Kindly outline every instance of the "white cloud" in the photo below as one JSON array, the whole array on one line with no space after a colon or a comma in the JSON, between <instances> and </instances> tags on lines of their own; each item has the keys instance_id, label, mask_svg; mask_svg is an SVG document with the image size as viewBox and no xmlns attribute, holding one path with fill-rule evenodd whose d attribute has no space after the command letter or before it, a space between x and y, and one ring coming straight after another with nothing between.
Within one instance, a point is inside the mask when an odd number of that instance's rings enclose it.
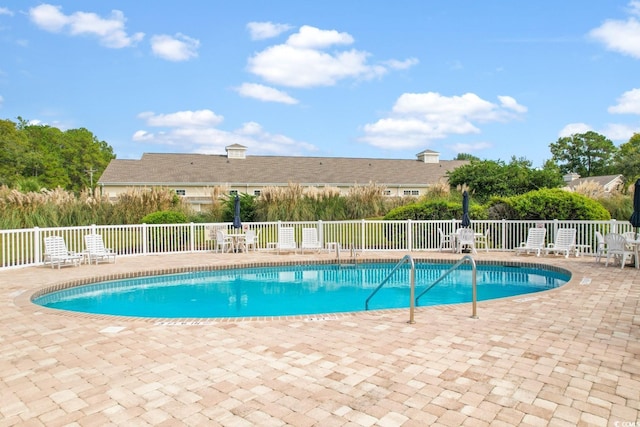
<instances>
[{"instance_id":1,"label":"white cloud","mask_svg":"<svg viewBox=\"0 0 640 427\"><path fill-rule=\"evenodd\" d=\"M627 20L607 20L600 26L590 31L589 36L604 44L606 49L618 52L636 58L640 59L640 23L634 16L630 16ZM634 0L628 4L628 11L631 15L640 16L640 1Z\"/></svg>"},{"instance_id":2,"label":"white cloud","mask_svg":"<svg viewBox=\"0 0 640 427\"><path fill-rule=\"evenodd\" d=\"M271 22L251 22L247 24L247 29L249 30L250 36L252 40L261 40L275 37L288 30L292 28L290 25L284 24L275 24Z\"/></svg>"},{"instance_id":3,"label":"white cloud","mask_svg":"<svg viewBox=\"0 0 640 427\"><path fill-rule=\"evenodd\" d=\"M583 123L570 123L563 127L557 135L561 138L565 137L569 137L572 135L577 134L581 134L594 130L590 125Z\"/></svg>"},{"instance_id":4,"label":"white cloud","mask_svg":"<svg viewBox=\"0 0 640 427\"><path fill-rule=\"evenodd\" d=\"M4 102L4 98L0 95L0 106L1 108Z\"/></svg>"},{"instance_id":5,"label":"white cloud","mask_svg":"<svg viewBox=\"0 0 640 427\"><path fill-rule=\"evenodd\" d=\"M284 92L267 86L251 83L243 83L240 87L236 89L239 94L244 97L254 98L262 101L283 103L288 104L297 104L299 101Z\"/></svg>"},{"instance_id":6,"label":"white cloud","mask_svg":"<svg viewBox=\"0 0 640 427\"><path fill-rule=\"evenodd\" d=\"M157 56L164 59L177 62L189 60L198 56L199 40L194 39L180 33L179 33L174 36L164 35L156 35L151 38L151 45L153 53Z\"/></svg>"},{"instance_id":7,"label":"white cloud","mask_svg":"<svg viewBox=\"0 0 640 427\"><path fill-rule=\"evenodd\" d=\"M272 134L264 130L258 123L252 122L245 123L238 129L230 131L222 130L217 127L223 122L223 117L209 110L183 111L165 114L157 114L150 112L143 112L138 115L148 126L157 127L163 127L168 129L153 133L146 130L137 130L132 137L132 141L153 145L161 145L179 147L180 152L191 152L207 154L223 153L226 146L236 143L246 146L251 149L252 154L300 155L308 152L317 150L316 146L279 134Z\"/></svg>"},{"instance_id":8,"label":"white cloud","mask_svg":"<svg viewBox=\"0 0 640 427\"><path fill-rule=\"evenodd\" d=\"M565 137L569 137L575 134L583 134L587 132L592 131L604 136L613 141L627 141L636 133L640 133L640 126L633 126L622 124L607 124L604 128L596 130L590 125L583 123L571 123L562 128L558 135L560 138Z\"/></svg>"},{"instance_id":9,"label":"white cloud","mask_svg":"<svg viewBox=\"0 0 640 427\"><path fill-rule=\"evenodd\" d=\"M132 138L133 140L137 142L151 140L153 139L153 134L143 130L140 130L135 132Z\"/></svg>"},{"instance_id":10,"label":"white cloud","mask_svg":"<svg viewBox=\"0 0 640 427\"><path fill-rule=\"evenodd\" d=\"M622 96L617 99L617 104L608 108L608 112L614 114L640 114L640 89L636 88L622 94Z\"/></svg>"},{"instance_id":11,"label":"white cloud","mask_svg":"<svg viewBox=\"0 0 640 427\"><path fill-rule=\"evenodd\" d=\"M430 142L436 139L442 139L452 135L477 134L481 132L477 124L487 122L503 122L516 119L523 113L527 111L526 107L519 105L514 98L506 96L499 96L500 104L496 104L482 99L473 93L468 93L461 96L446 97L434 92L425 93L405 93L398 98L389 115L375 122L363 126L364 135L360 140L377 147L388 149L418 148L428 146Z\"/></svg>"},{"instance_id":12,"label":"white cloud","mask_svg":"<svg viewBox=\"0 0 640 427\"><path fill-rule=\"evenodd\" d=\"M484 150L492 148L494 146L490 143L486 142L478 142L474 143L456 143L451 145L450 147L454 152L459 153L466 153L470 154L477 153Z\"/></svg>"},{"instance_id":13,"label":"white cloud","mask_svg":"<svg viewBox=\"0 0 640 427\"><path fill-rule=\"evenodd\" d=\"M392 69L399 69L397 70L407 69L419 63L419 60L416 58L409 58L403 61L395 60L394 59L385 61L384 62L385 65Z\"/></svg>"},{"instance_id":14,"label":"white cloud","mask_svg":"<svg viewBox=\"0 0 640 427\"><path fill-rule=\"evenodd\" d=\"M626 142L635 134L640 132L640 125L635 126L631 126L623 124L607 124L602 131L598 132L613 141L619 141Z\"/></svg>"},{"instance_id":15,"label":"white cloud","mask_svg":"<svg viewBox=\"0 0 640 427\"><path fill-rule=\"evenodd\" d=\"M223 116L216 115L212 110L200 110L192 111L188 110L167 114L156 114L152 112L144 112L139 114L138 117L146 121L147 125L155 127L200 127L215 126L221 124L224 120Z\"/></svg>"},{"instance_id":16,"label":"white cloud","mask_svg":"<svg viewBox=\"0 0 640 427\"><path fill-rule=\"evenodd\" d=\"M0 15L4 15L13 16L14 14L11 10L5 7L0 7Z\"/></svg>"},{"instance_id":17,"label":"white cloud","mask_svg":"<svg viewBox=\"0 0 640 427\"><path fill-rule=\"evenodd\" d=\"M354 49L341 50L336 47L351 45L354 41L353 37L347 33L330 30L324 30L309 26L302 26L297 33L291 35L284 44L280 44L269 47L249 58L248 63L249 71L272 84L288 87L303 87L332 86L344 78L365 79L375 78L387 74L389 61L374 65L367 63L370 53ZM409 67L418 62L414 58L403 61L390 62L396 67ZM331 47L336 48L330 52L325 50Z\"/></svg>"},{"instance_id":18,"label":"white cloud","mask_svg":"<svg viewBox=\"0 0 640 427\"><path fill-rule=\"evenodd\" d=\"M123 13L117 10L113 10L110 17L106 19L99 16L97 14L85 12L76 12L70 15L66 15L61 11L61 7L48 4L42 4L29 10L29 16L32 22L42 29L52 32L66 32L71 35L87 35L96 36L105 47L114 48L121 48L135 45L138 42L144 37L144 33L136 33L132 35L128 35L125 30L125 19Z\"/></svg>"},{"instance_id":19,"label":"white cloud","mask_svg":"<svg viewBox=\"0 0 640 427\"><path fill-rule=\"evenodd\" d=\"M512 97L508 96L498 96L498 98L504 108L512 110L518 113L525 113L529 110L527 108L518 104L516 100Z\"/></svg>"},{"instance_id":20,"label":"white cloud","mask_svg":"<svg viewBox=\"0 0 640 427\"><path fill-rule=\"evenodd\" d=\"M291 35L287 40L286 44L293 47L304 49L320 49L329 47L333 45L351 45L354 41L353 37L347 33L340 33L334 30L322 30L315 27L305 25L300 28L299 32Z\"/></svg>"}]
</instances>

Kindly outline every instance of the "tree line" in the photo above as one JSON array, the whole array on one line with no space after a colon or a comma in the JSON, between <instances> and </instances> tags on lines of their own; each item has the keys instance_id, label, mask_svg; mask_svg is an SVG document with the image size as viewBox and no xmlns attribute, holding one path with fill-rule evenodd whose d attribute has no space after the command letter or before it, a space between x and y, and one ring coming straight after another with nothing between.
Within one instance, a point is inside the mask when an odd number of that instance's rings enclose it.
<instances>
[{"instance_id":1,"label":"tree line","mask_svg":"<svg viewBox=\"0 0 640 427\"><path fill-rule=\"evenodd\" d=\"M100 176L111 160L115 158L112 147L106 142L100 140L91 132L84 128L64 130L50 126L30 123L19 117L17 123L9 120L0 120L0 185L26 192L60 188L76 193L94 186Z\"/></svg>"},{"instance_id":2,"label":"tree line","mask_svg":"<svg viewBox=\"0 0 640 427\"><path fill-rule=\"evenodd\" d=\"M546 188L556 188L564 185L564 175L575 172L582 178L597 176L622 174L627 184L634 182L640 175L640 133L634 134L629 141L616 147L611 140L595 132L590 131L585 133L560 138L549 146L552 156L540 169L533 168L531 162L525 158L512 157L509 162L498 160L482 160L465 152L457 156L457 160L470 160L469 164L458 168L448 173L448 180L451 187L468 186L478 200L486 201L493 197L508 197Z\"/></svg>"}]
</instances>

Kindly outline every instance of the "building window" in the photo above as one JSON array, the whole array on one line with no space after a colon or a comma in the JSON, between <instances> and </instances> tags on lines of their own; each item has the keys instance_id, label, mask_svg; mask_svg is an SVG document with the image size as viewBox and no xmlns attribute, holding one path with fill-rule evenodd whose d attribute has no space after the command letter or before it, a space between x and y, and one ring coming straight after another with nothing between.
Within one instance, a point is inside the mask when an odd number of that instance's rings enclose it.
<instances>
[{"instance_id":1,"label":"building window","mask_svg":"<svg viewBox=\"0 0 640 427\"><path fill-rule=\"evenodd\" d=\"M384 195L389 196L393 193L392 192L391 190L384 190Z\"/></svg>"},{"instance_id":2,"label":"building window","mask_svg":"<svg viewBox=\"0 0 640 427\"><path fill-rule=\"evenodd\" d=\"M419 194L419 190L404 190L403 193L404 196L418 196Z\"/></svg>"},{"instance_id":3,"label":"building window","mask_svg":"<svg viewBox=\"0 0 640 427\"><path fill-rule=\"evenodd\" d=\"M261 194L261 190L254 190L254 196L259 197Z\"/></svg>"},{"instance_id":4,"label":"building window","mask_svg":"<svg viewBox=\"0 0 640 427\"><path fill-rule=\"evenodd\" d=\"M238 195L238 191L236 190L230 190L230 194L231 196L235 196Z\"/></svg>"},{"instance_id":5,"label":"building window","mask_svg":"<svg viewBox=\"0 0 640 427\"><path fill-rule=\"evenodd\" d=\"M186 190L182 189L179 189L175 190L176 194L180 196L185 196L186 194Z\"/></svg>"}]
</instances>

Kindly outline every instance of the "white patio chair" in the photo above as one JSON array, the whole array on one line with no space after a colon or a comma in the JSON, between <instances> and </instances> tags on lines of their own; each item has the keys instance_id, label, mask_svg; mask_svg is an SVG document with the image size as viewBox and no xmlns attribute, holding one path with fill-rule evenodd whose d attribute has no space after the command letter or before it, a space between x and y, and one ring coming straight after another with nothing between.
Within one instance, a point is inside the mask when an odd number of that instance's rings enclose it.
<instances>
[{"instance_id":1,"label":"white patio chair","mask_svg":"<svg viewBox=\"0 0 640 427\"><path fill-rule=\"evenodd\" d=\"M490 231L491 231L490 227L488 227L485 231L485 232L479 235L477 233L475 236L475 247L477 248L481 246L482 247L488 252L489 240Z\"/></svg>"},{"instance_id":2,"label":"white patio chair","mask_svg":"<svg viewBox=\"0 0 640 427\"><path fill-rule=\"evenodd\" d=\"M110 248L105 248L102 236L99 234L88 234L84 237L86 249L86 254L88 258L88 262L91 263L95 261L96 265L101 261L105 261L110 262L112 259L114 264L116 261L116 253Z\"/></svg>"},{"instance_id":3,"label":"white patio chair","mask_svg":"<svg viewBox=\"0 0 640 427\"><path fill-rule=\"evenodd\" d=\"M310 250L319 251L322 249L322 245L318 237L318 232L316 228L302 228L302 239L300 247L303 254L305 250Z\"/></svg>"},{"instance_id":4,"label":"white patio chair","mask_svg":"<svg viewBox=\"0 0 640 427\"><path fill-rule=\"evenodd\" d=\"M230 252L234 250L234 242L232 237L228 236L226 232L219 228L216 232L216 253L219 250L224 253L225 252Z\"/></svg>"},{"instance_id":5,"label":"white patio chair","mask_svg":"<svg viewBox=\"0 0 640 427\"><path fill-rule=\"evenodd\" d=\"M567 259L571 252L575 252L576 236L576 229L572 228L559 228L556 233L555 242L548 244L545 251L545 254L550 254L548 253L555 252L556 254L563 253Z\"/></svg>"},{"instance_id":6,"label":"white patio chair","mask_svg":"<svg viewBox=\"0 0 640 427\"><path fill-rule=\"evenodd\" d=\"M244 236L243 241L243 246L245 247L246 251L253 249L253 251L257 251L258 241L258 235L255 229L247 229Z\"/></svg>"},{"instance_id":7,"label":"white patio chair","mask_svg":"<svg viewBox=\"0 0 640 427\"><path fill-rule=\"evenodd\" d=\"M52 268L57 265L59 270L61 266L69 265L79 266L83 258L82 255L68 250L66 243L62 237L58 236L49 236L44 238L44 244L45 248L44 257L44 264L50 263Z\"/></svg>"},{"instance_id":8,"label":"white patio chair","mask_svg":"<svg viewBox=\"0 0 640 427\"><path fill-rule=\"evenodd\" d=\"M522 252L528 253L535 252L536 256L540 256L541 251L544 249L545 243L546 232L546 228L535 227L528 230L528 234L526 242L522 242L520 246L515 249L516 255L518 255Z\"/></svg>"},{"instance_id":9,"label":"white patio chair","mask_svg":"<svg viewBox=\"0 0 640 427\"><path fill-rule=\"evenodd\" d=\"M605 266L608 266L609 260L612 257L614 261L619 260L621 264L621 269L623 269L628 259L632 259L635 255L635 251L628 249L627 240L623 235L616 233L609 233L605 236L606 258ZM639 261L635 260L636 264Z\"/></svg>"},{"instance_id":10,"label":"white patio chair","mask_svg":"<svg viewBox=\"0 0 640 427\"><path fill-rule=\"evenodd\" d=\"M463 249L468 248L472 253L477 254L475 246L475 233L473 229L469 228L462 228L457 231L456 246L456 250L458 253L462 253Z\"/></svg>"},{"instance_id":11,"label":"white patio chair","mask_svg":"<svg viewBox=\"0 0 640 427\"><path fill-rule=\"evenodd\" d=\"M604 237L599 231L595 231L596 245L595 259L598 263L601 261L602 257L606 255L606 249Z\"/></svg>"},{"instance_id":12,"label":"white patio chair","mask_svg":"<svg viewBox=\"0 0 640 427\"><path fill-rule=\"evenodd\" d=\"M439 250L441 253L443 249L449 249L453 251L454 249L454 242L451 236L444 233L441 228L438 228L438 233L440 242L439 245Z\"/></svg>"}]
</instances>

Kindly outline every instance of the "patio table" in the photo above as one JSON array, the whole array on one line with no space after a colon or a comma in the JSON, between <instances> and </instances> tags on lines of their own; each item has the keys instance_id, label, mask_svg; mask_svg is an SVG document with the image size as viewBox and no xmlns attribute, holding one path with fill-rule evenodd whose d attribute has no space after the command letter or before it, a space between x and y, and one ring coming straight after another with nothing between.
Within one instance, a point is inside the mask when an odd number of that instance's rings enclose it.
<instances>
[{"instance_id":1,"label":"patio table","mask_svg":"<svg viewBox=\"0 0 640 427\"><path fill-rule=\"evenodd\" d=\"M241 247L242 247L242 252L244 252L245 247L244 243L245 233L227 233L226 235L232 239L232 248L233 252L239 252Z\"/></svg>"}]
</instances>

